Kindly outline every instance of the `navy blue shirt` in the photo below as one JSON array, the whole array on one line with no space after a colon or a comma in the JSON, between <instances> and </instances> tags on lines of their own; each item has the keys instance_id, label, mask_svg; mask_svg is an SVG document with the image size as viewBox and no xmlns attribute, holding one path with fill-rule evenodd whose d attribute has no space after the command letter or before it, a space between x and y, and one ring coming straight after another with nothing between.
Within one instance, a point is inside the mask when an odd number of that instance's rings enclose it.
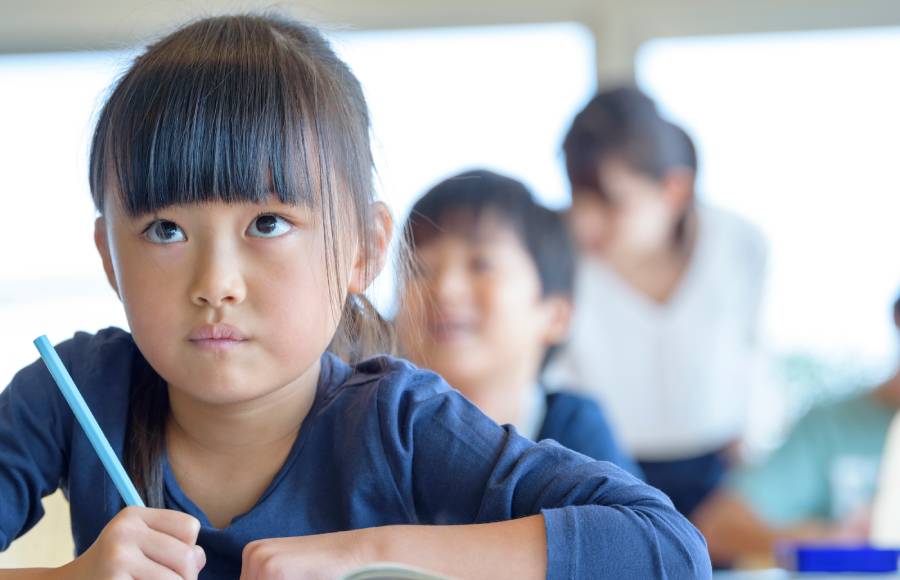
<instances>
[{"instance_id":1,"label":"navy blue shirt","mask_svg":"<svg viewBox=\"0 0 900 580\"><path fill-rule=\"evenodd\" d=\"M217 529L180 488L167 463L165 467L165 506L196 516L202 524L198 542L208 554L202 579L238 578L243 546L256 539L306 535L393 524L458 524L491 522L538 514L544 515L548 548L548 578L710 578L711 572L704 539L661 493L607 462L592 461L549 440L536 444L518 435L513 428L499 427L434 374L397 359L382 356L352 367L325 353L314 403L284 464L256 505L223 529ZM80 554L88 548L124 504L43 364L39 361L20 371L0 397L0 550L34 525L42 516L41 498L61 487L69 498L76 551ZM118 329L107 329L95 335L80 333L58 346L59 353L119 457L125 442L131 364L139 354L130 334Z\"/></svg>"},{"instance_id":2,"label":"navy blue shirt","mask_svg":"<svg viewBox=\"0 0 900 580\"><path fill-rule=\"evenodd\" d=\"M592 399L565 390L546 394L546 411L539 435L538 440L553 439L563 446L598 460L609 461L642 479L643 474L635 461L620 447L600 406Z\"/></svg>"}]
</instances>

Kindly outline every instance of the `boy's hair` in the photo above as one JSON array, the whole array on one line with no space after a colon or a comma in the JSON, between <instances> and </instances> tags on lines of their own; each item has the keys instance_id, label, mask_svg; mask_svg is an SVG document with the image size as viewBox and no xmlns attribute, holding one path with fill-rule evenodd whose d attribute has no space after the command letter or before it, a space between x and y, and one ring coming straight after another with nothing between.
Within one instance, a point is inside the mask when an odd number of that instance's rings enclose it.
<instances>
[{"instance_id":1,"label":"boy's hair","mask_svg":"<svg viewBox=\"0 0 900 580\"><path fill-rule=\"evenodd\" d=\"M563 148L567 173L573 192L590 192L608 201L608 195L600 181L599 170L602 164L612 159L620 160L636 172L658 181L675 169L686 169L696 174L698 165L696 149L690 136L680 127L663 118L652 99L636 88L622 87L599 93L576 115L563 141ZM676 240L683 237L687 216L693 207L689 203L676 228Z\"/></svg>"},{"instance_id":2,"label":"boy's hair","mask_svg":"<svg viewBox=\"0 0 900 580\"><path fill-rule=\"evenodd\" d=\"M351 240L359 244L367 256L372 240L373 164L369 139L370 121L360 84L315 28L279 17L240 15L202 19L179 29L146 48L116 83L99 115L90 150L90 186L95 205L101 215L112 194L131 217L175 205L214 202L262 202L273 193L281 202L310 206L321 215L329 278L334 297L339 294L339 262ZM168 404L166 384L148 364L135 365L125 463L148 506L163 506L161 457ZM342 304L334 299L335 313L342 318L330 348L351 361L393 348L390 329L363 295L349 295Z\"/></svg>"},{"instance_id":3,"label":"boy's hair","mask_svg":"<svg viewBox=\"0 0 900 580\"><path fill-rule=\"evenodd\" d=\"M563 295L570 298L573 293L575 266L574 248L564 221L559 214L537 203L527 187L518 180L483 169L477 169L460 173L437 184L414 204L404 229L404 236L412 253L446 232L468 235L477 231L485 219L494 219L511 227L532 259L539 276L543 295Z\"/></svg>"}]
</instances>

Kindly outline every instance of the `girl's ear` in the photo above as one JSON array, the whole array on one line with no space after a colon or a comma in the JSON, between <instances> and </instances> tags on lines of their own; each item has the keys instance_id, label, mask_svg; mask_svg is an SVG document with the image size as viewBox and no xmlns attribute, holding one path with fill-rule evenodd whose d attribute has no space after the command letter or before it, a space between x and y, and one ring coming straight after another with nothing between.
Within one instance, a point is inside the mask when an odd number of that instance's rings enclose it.
<instances>
[{"instance_id":1,"label":"girl's ear","mask_svg":"<svg viewBox=\"0 0 900 580\"><path fill-rule=\"evenodd\" d=\"M116 294L119 295L115 274L112 263L107 234L105 217L100 216L95 220L94 237L95 245L100 255L105 273L109 284Z\"/></svg>"},{"instance_id":2,"label":"girl's ear","mask_svg":"<svg viewBox=\"0 0 900 580\"><path fill-rule=\"evenodd\" d=\"M568 334L573 314L573 302L571 298L562 294L552 294L541 299L547 312L548 320L545 335L545 342L548 347L561 343L565 339Z\"/></svg>"},{"instance_id":3,"label":"girl's ear","mask_svg":"<svg viewBox=\"0 0 900 580\"><path fill-rule=\"evenodd\" d=\"M381 202L373 202L371 209L372 220L369 239L367 244L361 244L350 273L348 292L358 294L362 294L374 280L384 267L386 262L393 231L393 220L387 206Z\"/></svg>"}]
</instances>

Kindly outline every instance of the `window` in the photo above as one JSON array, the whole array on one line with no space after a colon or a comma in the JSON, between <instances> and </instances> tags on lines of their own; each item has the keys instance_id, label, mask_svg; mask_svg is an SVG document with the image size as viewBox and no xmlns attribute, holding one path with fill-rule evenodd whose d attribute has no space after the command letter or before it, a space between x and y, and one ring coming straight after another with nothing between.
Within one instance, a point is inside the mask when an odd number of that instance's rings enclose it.
<instances>
[{"instance_id":1,"label":"window","mask_svg":"<svg viewBox=\"0 0 900 580\"><path fill-rule=\"evenodd\" d=\"M704 199L743 214L762 228L770 243L770 276L765 326L782 371L802 375L808 389L849 388L877 379L896 362L897 337L890 322L890 306L900 285L900 175L896 172L899 126L900 79L893 72L900 49L900 29L848 31L654 40L641 49L637 63L638 83L658 100L665 112L688 129L698 142L701 163L699 192Z\"/></svg>"},{"instance_id":2,"label":"window","mask_svg":"<svg viewBox=\"0 0 900 580\"><path fill-rule=\"evenodd\" d=\"M455 29L342 33L332 35L336 48L362 81L372 112L379 193L400 223L413 200L439 179L476 164L520 176L550 205L563 205L567 195L559 150L563 132L573 113L593 93L595 73L593 40L586 29L574 23ZM30 341L46 333L54 343L69 337L76 330L94 331L109 325L127 326L122 310L105 280L92 240L93 210L87 185L87 150L93 119L107 88L128 62L130 52L12 56L0 57L0 128L0 155L4 179L2 202L6 218L0 232L0 316L4 329L0 336L0 389L10 380L12 373L38 356ZM391 271L385 272L375 288L376 302L386 309L393 288Z\"/></svg>"}]
</instances>

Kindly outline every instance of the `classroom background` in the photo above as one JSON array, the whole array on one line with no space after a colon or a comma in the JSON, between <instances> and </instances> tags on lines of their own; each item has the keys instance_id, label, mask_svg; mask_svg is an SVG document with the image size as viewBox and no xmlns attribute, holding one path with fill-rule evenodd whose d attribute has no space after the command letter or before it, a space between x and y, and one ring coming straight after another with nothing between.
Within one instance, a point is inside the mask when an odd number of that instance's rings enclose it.
<instances>
[{"instance_id":1,"label":"classroom background","mask_svg":"<svg viewBox=\"0 0 900 580\"><path fill-rule=\"evenodd\" d=\"M762 455L777 446L787 427L810 407L880 383L895 369L899 348L889 311L900 287L900 174L896 173L900 91L900 3L890 0L761 0L556 0L491 0L448 2L433 0L262 2L101 0L79 2L0 0L0 206L4 217L0 243L0 387L37 356L30 341L42 333L58 343L77 329L92 331L112 325L127 327L121 308L103 276L92 240L93 209L86 179L88 138L105 91L138 48L156 35L191 17L241 10L276 10L319 23L362 82L372 112L378 193L401 222L417 197L438 180L476 165L519 177L549 206L563 209L570 199L560 144L575 112L598 90L633 82L656 100L665 115L686 129L697 143L700 160L698 198L744 217L763 232L770 252L762 318L768 368L752 400L747 438L751 452ZM371 291L380 310L391 315L395 276L389 267ZM49 519L40 526L57 535L63 558L68 545L59 520ZM18 556L0 554L0 566Z\"/></svg>"}]
</instances>

